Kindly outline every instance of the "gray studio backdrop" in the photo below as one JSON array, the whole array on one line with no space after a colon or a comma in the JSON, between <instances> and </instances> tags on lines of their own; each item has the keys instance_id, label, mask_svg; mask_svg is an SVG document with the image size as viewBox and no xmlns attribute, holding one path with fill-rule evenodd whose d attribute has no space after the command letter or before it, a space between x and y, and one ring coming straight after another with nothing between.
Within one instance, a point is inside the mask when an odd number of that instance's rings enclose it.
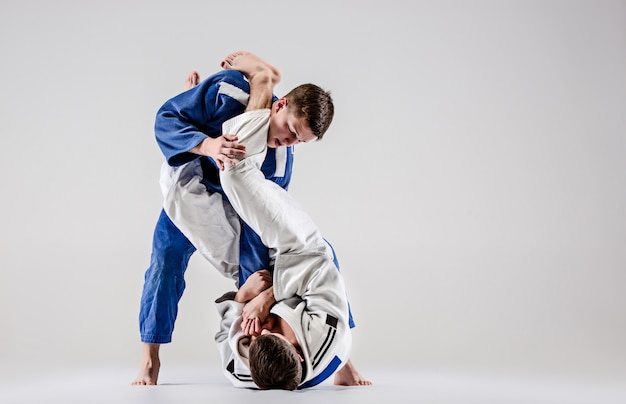
<instances>
[{"instance_id":1,"label":"gray studio backdrop","mask_svg":"<svg viewBox=\"0 0 626 404\"><path fill-rule=\"evenodd\" d=\"M41 371L80 366L138 366L140 351L137 316L143 273L148 264L152 233L161 205L158 177L162 156L153 138L154 113L165 100L181 91L186 73L195 68L205 77L219 69L220 58L240 48L257 53L281 69L284 78L275 91L279 96L302 82L313 82L333 92L337 116L323 142L297 147L292 193L306 208L338 252L356 321L353 359L358 367L382 366L615 376L626 374L626 5L625 1L270 1L211 2L207 1L8 1L0 5L1 172L0 281L0 363ZM198 257L192 258L173 343L161 352L167 364L200 363L215 367L218 360L212 340L219 321L212 300L234 286Z\"/></svg>"}]
</instances>

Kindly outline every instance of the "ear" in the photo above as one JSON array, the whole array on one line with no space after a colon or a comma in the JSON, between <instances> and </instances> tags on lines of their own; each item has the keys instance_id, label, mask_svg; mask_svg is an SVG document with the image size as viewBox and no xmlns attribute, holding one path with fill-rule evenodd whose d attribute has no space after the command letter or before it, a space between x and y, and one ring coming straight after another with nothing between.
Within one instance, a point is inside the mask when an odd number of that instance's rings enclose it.
<instances>
[{"instance_id":1,"label":"ear","mask_svg":"<svg viewBox=\"0 0 626 404\"><path fill-rule=\"evenodd\" d=\"M275 111L276 112L277 112L288 105L288 100L284 97L282 98L281 98L274 103Z\"/></svg>"}]
</instances>

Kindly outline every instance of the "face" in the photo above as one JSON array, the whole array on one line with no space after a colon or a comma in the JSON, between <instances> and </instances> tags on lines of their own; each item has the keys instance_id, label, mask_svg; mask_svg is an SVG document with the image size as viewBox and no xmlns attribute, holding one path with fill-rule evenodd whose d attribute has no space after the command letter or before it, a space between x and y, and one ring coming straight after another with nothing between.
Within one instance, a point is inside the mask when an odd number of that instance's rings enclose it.
<instances>
[{"instance_id":1,"label":"face","mask_svg":"<svg viewBox=\"0 0 626 404\"><path fill-rule=\"evenodd\" d=\"M299 143L305 143L317 139L306 122L304 118L297 118L287 105L289 101L285 98L281 98L272 105L270 119L270 123L268 137L268 147L273 148L284 146L288 146Z\"/></svg>"}]
</instances>

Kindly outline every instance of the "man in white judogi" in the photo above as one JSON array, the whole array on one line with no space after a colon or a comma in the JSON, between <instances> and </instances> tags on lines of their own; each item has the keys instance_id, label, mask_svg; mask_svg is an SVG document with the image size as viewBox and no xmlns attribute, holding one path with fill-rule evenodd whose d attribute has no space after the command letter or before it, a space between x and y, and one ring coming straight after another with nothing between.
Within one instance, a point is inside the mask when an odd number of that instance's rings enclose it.
<instances>
[{"instance_id":1,"label":"man in white judogi","mask_svg":"<svg viewBox=\"0 0 626 404\"><path fill-rule=\"evenodd\" d=\"M247 157L232 167L227 167L221 174L222 186L234 209L247 224L258 233L263 242L270 250L270 259L274 262L273 279L273 292L276 303L269 312L285 323L293 332L300 349L304 376L297 387L302 388L315 385L327 378L348 361L351 347L351 333L348 321L348 302L344 283L341 275L334 263L332 250L308 215L287 192L264 178L259 168L265 153L267 127L269 123L269 110L258 110L245 113L225 123L224 133L237 134L241 143L246 145ZM226 365L227 376L236 380L235 384L250 388L250 381L244 378L248 367L239 342L244 336L240 321L255 321L241 317L242 305L233 300L218 301L218 309L223 316L223 324L216 338L223 359L230 359ZM245 367L236 366L240 362Z\"/></svg>"},{"instance_id":2,"label":"man in white judogi","mask_svg":"<svg viewBox=\"0 0 626 404\"><path fill-rule=\"evenodd\" d=\"M270 334L278 329L278 334L294 346L301 360L302 372L297 388L313 387L339 371L335 384L372 384L361 379L349 360L352 340L349 319L349 309L344 281L335 263L333 249L322 236L312 219L286 191L265 179L260 169L265 157L270 121L270 109L257 109L259 104L249 104L246 112L225 122L221 132L235 135L246 148L246 158L233 157L239 162L220 171L220 178L223 189L235 211L259 236L270 251L270 259L274 266L269 298L274 304L269 311L270 325L265 321L261 327L261 319L244 314L244 304L236 300L234 294L227 294L215 302L223 319L216 340L222 358L224 374L238 387L256 387L250 375L249 349L256 335ZM303 142L316 139L306 121L289 122L296 136ZM251 94L256 90L254 78L251 82ZM275 321L280 327L273 327Z\"/></svg>"}]
</instances>

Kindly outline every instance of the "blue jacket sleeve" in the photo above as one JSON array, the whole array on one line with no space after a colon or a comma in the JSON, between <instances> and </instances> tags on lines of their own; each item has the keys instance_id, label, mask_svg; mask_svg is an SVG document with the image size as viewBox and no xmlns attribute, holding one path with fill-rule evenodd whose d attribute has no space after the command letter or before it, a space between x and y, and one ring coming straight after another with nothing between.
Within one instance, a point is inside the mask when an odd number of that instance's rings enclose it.
<instances>
[{"instance_id":1,"label":"blue jacket sleeve","mask_svg":"<svg viewBox=\"0 0 626 404\"><path fill-rule=\"evenodd\" d=\"M155 134L157 142L168 163L174 167L189 162L199 156L188 152L208 137L215 138L221 136L221 126L224 121L244 111L249 89L248 83L240 72L229 70L224 70L206 79L196 86L166 101L157 112L155 123ZM229 91L222 91L225 85L229 87Z\"/></svg>"}]
</instances>

